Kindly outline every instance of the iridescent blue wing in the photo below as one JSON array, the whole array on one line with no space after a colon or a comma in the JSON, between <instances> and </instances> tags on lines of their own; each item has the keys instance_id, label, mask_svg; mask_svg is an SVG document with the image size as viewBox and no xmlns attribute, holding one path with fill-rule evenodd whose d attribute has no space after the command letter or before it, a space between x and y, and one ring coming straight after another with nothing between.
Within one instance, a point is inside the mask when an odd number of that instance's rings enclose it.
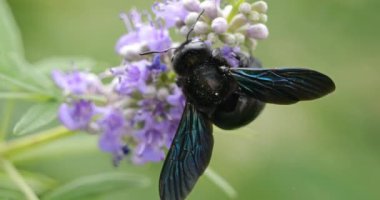
<instances>
[{"instance_id":1,"label":"iridescent blue wing","mask_svg":"<svg viewBox=\"0 0 380 200\"><path fill-rule=\"evenodd\" d=\"M242 91L248 95L258 99L264 102L278 104L292 104L304 100L310 100L319 98L335 90L334 82L327 76L321 73L309 69L295 68L271 69L238 68L232 68L230 70L231 74L238 83Z\"/></svg>"},{"instance_id":2,"label":"iridescent blue wing","mask_svg":"<svg viewBox=\"0 0 380 200\"><path fill-rule=\"evenodd\" d=\"M180 200L185 199L194 186L200 176L201 176L208 165L210 160L213 146L212 125L205 115L196 110L195 106L189 103L187 103L174 139L167 155L160 175L159 188L160 196L161 200Z\"/></svg>"}]
</instances>

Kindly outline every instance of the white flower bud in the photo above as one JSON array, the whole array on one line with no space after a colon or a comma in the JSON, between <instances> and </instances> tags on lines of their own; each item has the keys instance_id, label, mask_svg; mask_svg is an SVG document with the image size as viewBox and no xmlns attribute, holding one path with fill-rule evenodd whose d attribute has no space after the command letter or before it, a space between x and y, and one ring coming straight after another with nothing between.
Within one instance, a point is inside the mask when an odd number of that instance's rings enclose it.
<instances>
[{"instance_id":1,"label":"white flower bud","mask_svg":"<svg viewBox=\"0 0 380 200\"><path fill-rule=\"evenodd\" d=\"M211 43L215 42L217 37L217 35L215 33L211 32L207 35L207 36L206 40L209 41L211 41Z\"/></svg>"},{"instance_id":2,"label":"white flower bud","mask_svg":"<svg viewBox=\"0 0 380 200\"><path fill-rule=\"evenodd\" d=\"M252 5L252 10L254 10L261 13L266 13L268 9L268 6L266 2L262 1L256 1L258 2L254 2Z\"/></svg>"},{"instance_id":3,"label":"white flower bud","mask_svg":"<svg viewBox=\"0 0 380 200\"><path fill-rule=\"evenodd\" d=\"M190 30L190 28L186 26L184 26L180 28L180 33L181 35L185 35L186 36Z\"/></svg>"},{"instance_id":4,"label":"white flower bud","mask_svg":"<svg viewBox=\"0 0 380 200\"><path fill-rule=\"evenodd\" d=\"M209 18L213 19L217 17L218 15L218 7L215 2L210 0L205 0L207 1L203 1L200 6L201 6L201 8L205 10L205 16L206 14Z\"/></svg>"},{"instance_id":5,"label":"white flower bud","mask_svg":"<svg viewBox=\"0 0 380 200\"><path fill-rule=\"evenodd\" d=\"M124 116L126 120L130 120L133 119L134 115L135 117L136 111L135 109L125 109L123 112Z\"/></svg>"},{"instance_id":6,"label":"white flower bud","mask_svg":"<svg viewBox=\"0 0 380 200\"><path fill-rule=\"evenodd\" d=\"M225 18L221 17L219 17L215 18L212 22L211 27L213 31L217 34L221 34L227 31L228 27L227 20Z\"/></svg>"},{"instance_id":7,"label":"white flower bud","mask_svg":"<svg viewBox=\"0 0 380 200\"><path fill-rule=\"evenodd\" d=\"M229 29L231 30L235 30L239 28L247 23L247 18L242 14L238 14L234 16L230 24L230 25Z\"/></svg>"},{"instance_id":8,"label":"white flower bud","mask_svg":"<svg viewBox=\"0 0 380 200\"><path fill-rule=\"evenodd\" d=\"M150 85L148 85L148 87L147 85L143 94L143 97L149 99L151 99L155 97L156 93L156 88L154 86Z\"/></svg>"},{"instance_id":9,"label":"white flower bud","mask_svg":"<svg viewBox=\"0 0 380 200\"><path fill-rule=\"evenodd\" d=\"M236 44L236 39L234 35L232 34L226 33L221 35L219 36L221 37L219 37L221 41L228 45L233 46Z\"/></svg>"},{"instance_id":10,"label":"white flower bud","mask_svg":"<svg viewBox=\"0 0 380 200\"><path fill-rule=\"evenodd\" d=\"M183 4L184 6L188 11L197 12L201 11L200 1L198 0L183 0Z\"/></svg>"},{"instance_id":11,"label":"white flower bud","mask_svg":"<svg viewBox=\"0 0 380 200\"><path fill-rule=\"evenodd\" d=\"M251 11L248 15L248 19L253 22L259 22L260 18L260 13L259 13L256 11Z\"/></svg>"},{"instance_id":12,"label":"white flower bud","mask_svg":"<svg viewBox=\"0 0 380 200\"><path fill-rule=\"evenodd\" d=\"M234 35L235 35L237 45L238 44L243 44L245 40L245 36L243 34L239 33L235 33Z\"/></svg>"},{"instance_id":13,"label":"white flower bud","mask_svg":"<svg viewBox=\"0 0 380 200\"><path fill-rule=\"evenodd\" d=\"M188 14L185 19L185 23L187 26L191 26L195 24L199 15L199 13L193 12L192 12Z\"/></svg>"},{"instance_id":14,"label":"white flower bud","mask_svg":"<svg viewBox=\"0 0 380 200\"><path fill-rule=\"evenodd\" d=\"M260 18L259 21L263 23L266 23L268 20L268 16L265 14L260 14Z\"/></svg>"},{"instance_id":15,"label":"white flower bud","mask_svg":"<svg viewBox=\"0 0 380 200\"><path fill-rule=\"evenodd\" d=\"M267 29L266 25L262 24L256 24L248 27L247 31L247 35L248 37L260 40L265 39L268 37L269 33L268 29Z\"/></svg>"},{"instance_id":16,"label":"white flower bud","mask_svg":"<svg viewBox=\"0 0 380 200\"><path fill-rule=\"evenodd\" d=\"M157 93L157 98L162 101L165 101L167 97L169 94L169 92L167 88L160 88Z\"/></svg>"},{"instance_id":17,"label":"white flower bud","mask_svg":"<svg viewBox=\"0 0 380 200\"><path fill-rule=\"evenodd\" d=\"M251 10L252 6L248 3L246 2L242 2L244 3L241 3L239 7L239 11L244 14L249 14L247 13L251 12Z\"/></svg>"},{"instance_id":18,"label":"white flower bud","mask_svg":"<svg viewBox=\"0 0 380 200\"><path fill-rule=\"evenodd\" d=\"M194 27L194 32L197 34L204 34L209 32L209 25L207 23L200 21L196 22L196 23Z\"/></svg>"}]
</instances>

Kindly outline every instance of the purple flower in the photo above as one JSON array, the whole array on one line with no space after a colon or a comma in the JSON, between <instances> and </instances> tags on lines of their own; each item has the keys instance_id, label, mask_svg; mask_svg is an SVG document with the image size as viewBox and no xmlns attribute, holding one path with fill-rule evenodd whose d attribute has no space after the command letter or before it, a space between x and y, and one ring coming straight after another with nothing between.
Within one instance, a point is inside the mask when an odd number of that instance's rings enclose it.
<instances>
[{"instance_id":1,"label":"purple flower","mask_svg":"<svg viewBox=\"0 0 380 200\"><path fill-rule=\"evenodd\" d=\"M129 32L120 38L117 43L115 48L118 53L124 56L128 60L137 60L143 58L138 54L147 51L158 51L166 49L171 46L171 41L168 30L158 24L154 24L153 22L147 23L143 23L141 20L141 16L136 12L131 12L134 28L133 30L129 30ZM128 16L123 19L128 21L129 25L130 24Z\"/></svg>"},{"instance_id":2,"label":"purple flower","mask_svg":"<svg viewBox=\"0 0 380 200\"><path fill-rule=\"evenodd\" d=\"M169 104L175 107L182 106L186 105L185 104L185 98L181 90L178 86L174 86L170 95L168 95L166 99Z\"/></svg>"},{"instance_id":3,"label":"purple flower","mask_svg":"<svg viewBox=\"0 0 380 200\"><path fill-rule=\"evenodd\" d=\"M152 8L153 11L156 16L156 18L160 18L164 20L165 20L166 26L168 28L172 27L178 23L185 23L182 21L184 21L189 12L184 5L183 1L181 0L168 0L164 2L155 3Z\"/></svg>"},{"instance_id":4,"label":"purple flower","mask_svg":"<svg viewBox=\"0 0 380 200\"><path fill-rule=\"evenodd\" d=\"M142 143L136 146L134 157L132 159L135 164L144 164L148 162L158 162L163 160L165 156L165 154L163 150L160 147L152 145L146 143Z\"/></svg>"},{"instance_id":5,"label":"purple flower","mask_svg":"<svg viewBox=\"0 0 380 200\"><path fill-rule=\"evenodd\" d=\"M149 76L149 73L147 67L150 63L149 62L145 60L141 60L141 61L134 62L126 65L124 73L120 73L120 69L118 74L119 81L115 87L116 91L120 94L129 95L136 91L144 92L146 88L146 82Z\"/></svg>"},{"instance_id":6,"label":"purple flower","mask_svg":"<svg viewBox=\"0 0 380 200\"><path fill-rule=\"evenodd\" d=\"M142 108L134 118L134 123L137 124L143 123L143 128L135 132L134 137L138 144L134 152L134 155L132 159L134 163L139 164L143 164L147 162L156 162L161 161L164 157L164 153L161 147L165 144L166 130L166 121L164 120L159 121L156 119L159 119L161 114L163 111L161 106L157 106L158 108L155 107L155 104L148 104L148 102L153 103L154 100L142 100Z\"/></svg>"},{"instance_id":7,"label":"purple flower","mask_svg":"<svg viewBox=\"0 0 380 200\"><path fill-rule=\"evenodd\" d=\"M54 70L52 73L52 77L56 84L66 92L78 95L83 94L91 90L95 91L98 90L100 83L98 77L93 74L75 71L66 73L62 73L62 72L58 70Z\"/></svg>"},{"instance_id":8,"label":"purple flower","mask_svg":"<svg viewBox=\"0 0 380 200\"><path fill-rule=\"evenodd\" d=\"M94 106L91 101L82 100L81 100L73 102L71 106L70 104L64 103L60 106L58 115L60 120L67 128L71 130L86 129L94 114Z\"/></svg>"},{"instance_id":9,"label":"purple flower","mask_svg":"<svg viewBox=\"0 0 380 200\"><path fill-rule=\"evenodd\" d=\"M102 151L112 154L115 167L127 154L132 153L131 160L137 164L160 161L164 159L164 150L170 147L181 119L186 100L181 90L175 83L175 74L171 71L170 54L146 54L142 57L140 53L152 51L164 51L172 46L168 28L174 27L177 33L187 35L192 27L194 29L191 38L197 38L204 41L211 49L220 48L222 55L231 67L236 67L240 64L237 56L240 51L240 46L245 45L251 48L256 45L257 40L264 39L268 36L268 30L264 24L267 20L266 12L267 6L265 2L247 3L241 3L239 9L234 12L232 2L221 5L220 0L164 0L155 4L152 8L155 16L151 17L147 12L141 14L135 10L121 16L128 30L117 42L115 49L117 53L123 56L122 64L97 76L89 73L76 71L65 73L58 71L52 71L52 77L55 82L64 92L70 103L65 103L60 106L58 115L62 123L71 130L83 130L100 134L99 147ZM97 99L92 102L84 99ZM198 14L204 9L202 16ZM228 45L221 48L220 44Z\"/></svg>"},{"instance_id":10,"label":"purple flower","mask_svg":"<svg viewBox=\"0 0 380 200\"><path fill-rule=\"evenodd\" d=\"M148 66L148 69L151 70L166 71L167 67L166 65L161 62L160 55L158 54L156 54L153 58L152 64Z\"/></svg>"},{"instance_id":11,"label":"purple flower","mask_svg":"<svg viewBox=\"0 0 380 200\"><path fill-rule=\"evenodd\" d=\"M99 145L100 149L106 152L112 153L114 158L114 164L117 165L123 157L126 151L125 150L126 147L122 138L125 133L126 135L126 123L123 115L120 111L110 108L112 109L105 109L103 117L98 121L102 134L99 141Z\"/></svg>"},{"instance_id":12,"label":"purple flower","mask_svg":"<svg viewBox=\"0 0 380 200\"><path fill-rule=\"evenodd\" d=\"M267 29L266 25L259 23L260 24L255 24L248 27L247 32L247 36L251 38L262 40L267 38L269 34L268 27Z\"/></svg>"},{"instance_id":13,"label":"purple flower","mask_svg":"<svg viewBox=\"0 0 380 200\"><path fill-rule=\"evenodd\" d=\"M236 57L236 53L241 51L240 50L238 47L236 47L224 46L225 47L221 48L221 52L224 58L227 60L228 64L232 67L238 67L239 65L239 61Z\"/></svg>"}]
</instances>

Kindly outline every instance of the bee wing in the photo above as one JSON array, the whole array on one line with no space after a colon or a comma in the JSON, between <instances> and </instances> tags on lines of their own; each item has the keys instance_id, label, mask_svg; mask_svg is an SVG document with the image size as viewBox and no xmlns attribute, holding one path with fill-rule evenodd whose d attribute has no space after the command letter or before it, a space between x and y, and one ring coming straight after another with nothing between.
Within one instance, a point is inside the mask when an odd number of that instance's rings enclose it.
<instances>
[{"instance_id":1,"label":"bee wing","mask_svg":"<svg viewBox=\"0 0 380 200\"><path fill-rule=\"evenodd\" d=\"M160 196L161 200L180 200L185 199L199 178L207 167L210 160L213 146L212 125L205 115L196 110L195 106L189 103L187 103L178 128L170 149L165 160L160 176L159 187Z\"/></svg>"},{"instance_id":2,"label":"bee wing","mask_svg":"<svg viewBox=\"0 0 380 200\"><path fill-rule=\"evenodd\" d=\"M319 98L335 90L335 84L329 77L321 73L309 69L295 68L271 69L240 68L231 68L230 70L231 74L238 83L241 89L244 93L267 103L282 104L292 104L302 100L310 100Z\"/></svg>"}]
</instances>

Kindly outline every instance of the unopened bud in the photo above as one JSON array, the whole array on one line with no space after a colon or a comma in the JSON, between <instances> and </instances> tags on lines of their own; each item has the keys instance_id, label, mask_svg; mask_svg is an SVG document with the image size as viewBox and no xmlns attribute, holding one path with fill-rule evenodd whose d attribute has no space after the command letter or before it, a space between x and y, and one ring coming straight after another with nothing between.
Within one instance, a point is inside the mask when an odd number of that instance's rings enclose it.
<instances>
[{"instance_id":1,"label":"unopened bud","mask_svg":"<svg viewBox=\"0 0 380 200\"><path fill-rule=\"evenodd\" d=\"M268 37L269 33L268 29L267 29L266 25L262 24L256 24L248 27L247 32L247 36L251 38L262 40L262 39L266 39Z\"/></svg>"},{"instance_id":2,"label":"unopened bud","mask_svg":"<svg viewBox=\"0 0 380 200\"><path fill-rule=\"evenodd\" d=\"M193 12L192 12L188 14L185 19L185 24L189 26L191 26L195 24L199 15L199 13Z\"/></svg>"},{"instance_id":3,"label":"unopened bud","mask_svg":"<svg viewBox=\"0 0 380 200\"><path fill-rule=\"evenodd\" d=\"M226 32L228 28L228 25L226 19L222 17L217 17L219 18L215 18L212 22L211 27L213 31L217 34L221 34Z\"/></svg>"},{"instance_id":4,"label":"unopened bud","mask_svg":"<svg viewBox=\"0 0 380 200\"><path fill-rule=\"evenodd\" d=\"M230 46L234 46L236 43L236 39L234 35L232 34L226 33L221 35L219 36L221 37L219 37L221 41Z\"/></svg>"},{"instance_id":5,"label":"unopened bud","mask_svg":"<svg viewBox=\"0 0 380 200\"><path fill-rule=\"evenodd\" d=\"M143 97L149 99L151 99L155 97L156 93L156 88L154 86L150 85L146 86L146 87L143 93Z\"/></svg>"},{"instance_id":6,"label":"unopened bud","mask_svg":"<svg viewBox=\"0 0 380 200\"><path fill-rule=\"evenodd\" d=\"M194 32L197 34L204 34L209 32L209 25L207 23L200 21L196 22L196 23L194 27Z\"/></svg>"},{"instance_id":7,"label":"unopened bud","mask_svg":"<svg viewBox=\"0 0 380 200\"><path fill-rule=\"evenodd\" d=\"M183 0L183 4L185 8L189 11L193 12L197 12L201 11L200 2L199 0Z\"/></svg>"},{"instance_id":8,"label":"unopened bud","mask_svg":"<svg viewBox=\"0 0 380 200\"><path fill-rule=\"evenodd\" d=\"M248 19L252 22L257 22L255 23L259 22L260 18L260 13L256 11L251 11L248 15Z\"/></svg>"},{"instance_id":9,"label":"unopened bud","mask_svg":"<svg viewBox=\"0 0 380 200\"><path fill-rule=\"evenodd\" d=\"M239 33L235 33L234 35L235 35L237 45L238 44L243 44L245 40L245 36L243 34Z\"/></svg>"},{"instance_id":10,"label":"unopened bud","mask_svg":"<svg viewBox=\"0 0 380 200\"><path fill-rule=\"evenodd\" d=\"M265 14L260 14L260 20L259 21L263 23L266 23L268 20L268 16Z\"/></svg>"},{"instance_id":11,"label":"unopened bud","mask_svg":"<svg viewBox=\"0 0 380 200\"><path fill-rule=\"evenodd\" d=\"M251 10L252 6L248 3L246 2L242 2L244 3L241 3L239 7L239 11L244 14L249 14L247 13L251 12Z\"/></svg>"},{"instance_id":12,"label":"unopened bud","mask_svg":"<svg viewBox=\"0 0 380 200\"><path fill-rule=\"evenodd\" d=\"M216 41L217 36L214 32L210 32L207 36L207 41L213 42L212 43Z\"/></svg>"},{"instance_id":13,"label":"unopened bud","mask_svg":"<svg viewBox=\"0 0 380 200\"><path fill-rule=\"evenodd\" d=\"M207 1L203 1L200 6L201 6L202 9L205 10L205 16L206 14L209 18L213 19L217 17L218 15L218 7L214 1L208 0Z\"/></svg>"},{"instance_id":14,"label":"unopened bud","mask_svg":"<svg viewBox=\"0 0 380 200\"><path fill-rule=\"evenodd\" d=\"M169 92L167 88L160 88L157 93L157 98L162 101L165 101L167 97L169 94Z\"/></svg>"},{"instance_id":15,"label":"unopened bud","mask_svg":"<svg viewBox=\"0 0 380 200\"><path fill-rule=\"evenodd\" d=\"M126 120L129 120L133 119L134 115L135 117L136 111L135 109L125 109L123 113Z\"/></svg>"},{"instance_id":16,"label":"unopened bud","mask_svg":"<svg viewBox=\"0 0 380 200\"><path fill-rule=\"evenodd\" d=\"M252 10L254 10L261 13L266 13L268 9L268 6L266 2L262 1L256 1L258 2L254 2L252 5Z\"/></svg>"}]
</instances>

